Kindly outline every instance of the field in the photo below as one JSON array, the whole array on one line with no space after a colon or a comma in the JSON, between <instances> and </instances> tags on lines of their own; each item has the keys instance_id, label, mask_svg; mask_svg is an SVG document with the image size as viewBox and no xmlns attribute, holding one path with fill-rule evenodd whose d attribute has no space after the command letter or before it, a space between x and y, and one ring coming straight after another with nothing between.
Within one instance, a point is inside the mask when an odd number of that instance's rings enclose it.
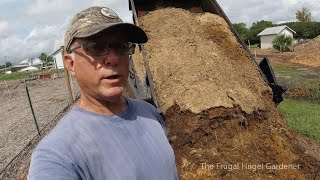
<instances>
[{"instance_id":1,"label":"field","mask_svg":"<svg viewBox=\"0 0 320 180\"><path fill-rule=\"evenodd\" d=\"M308 136L320 142L320 126L319 122L320 112L320 65L319 67L312 65L316 63L309 65L306 63L300 64L294 61L298 53L289 52L279 53L275 51L271 50L266 50L254 49L255 53L257 54L257 58L261 58L267 55L273 67L274 72L279 84L286 86L288 89L284 94L285 100L279 106L279 108L283 113L287 119L288 125L300 133Z\"/></svg>"},{"instance_id":2,"label":"field","mask_svg":"<svg viewBox=\"0 0 320 180\"><path fill-rule=\"evenodd\" d=\"M1 105L0 114L0 152L1 150L0 159L0 172L29 142L33 138L38 134L29 103L24 81L17 79L19 80L5 81L0 81L0 107ZM62 78L50 79L39 79L26 82L29 92L31 101L36 119L40 130L44 128L46 124L52 120L62 111L68 106L68 91L65 84L65 79L61 77Z\"/></svg>"}]
</instances>

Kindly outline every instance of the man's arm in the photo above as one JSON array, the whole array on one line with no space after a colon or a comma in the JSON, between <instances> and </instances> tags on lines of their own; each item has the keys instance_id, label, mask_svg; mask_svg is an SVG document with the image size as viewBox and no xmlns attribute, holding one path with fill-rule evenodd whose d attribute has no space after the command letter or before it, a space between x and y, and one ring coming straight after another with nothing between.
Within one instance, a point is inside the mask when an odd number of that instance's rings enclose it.
<instances>
[{"instance_id":1,"label":"man's arm","mask_svg":"<svg viewBox=\"0 0 320 180\"><path fill-rule=\"evenodd\" d=\"M53 151L44 149L36 149L33 153L32 155L31 162L27 179L30 180L45 180L43 179L50 180L76 180L80 179L79 175L78 174L75 170L72 164L74 164L65 158L57 153Z\"/></svg>"}]
</instances>

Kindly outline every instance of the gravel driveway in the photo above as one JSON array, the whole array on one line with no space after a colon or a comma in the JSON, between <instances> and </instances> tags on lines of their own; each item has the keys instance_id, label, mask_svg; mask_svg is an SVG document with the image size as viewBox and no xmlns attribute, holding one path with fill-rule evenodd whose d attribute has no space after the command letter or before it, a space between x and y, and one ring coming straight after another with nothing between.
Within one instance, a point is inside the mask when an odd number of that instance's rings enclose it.
<instances>
[{"instance_id":1,"label":"gravel driveway","mask_svg":"<svg viewBox=\"0 0 320 180\"><path fill-rule=\"evenodd\" d=\"M18 80L7 82L8 87L7 89L4 81L0 82L0 136L0 173L6 165L24 148L33 137L37 135L37 132L29 104L24 82ZM56 115L68 106L68 93L64 78L59 78L55 79L42 79L30 81L27 82L32 104L40 130L49 122L56 117ZM79 88L75 85L75 91L78 92ZM9 89L11 97L9 95L8 89Z\"/></svg>"}]
</instances>

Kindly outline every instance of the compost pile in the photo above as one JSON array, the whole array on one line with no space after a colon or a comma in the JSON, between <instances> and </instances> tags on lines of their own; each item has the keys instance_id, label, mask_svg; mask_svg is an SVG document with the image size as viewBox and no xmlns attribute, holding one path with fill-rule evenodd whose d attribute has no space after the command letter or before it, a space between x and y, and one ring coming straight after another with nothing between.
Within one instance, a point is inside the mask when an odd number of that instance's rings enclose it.
<instances>
[{"instance_id":1,"label":"compost pile","mask_svg":"<svg viewBox=\"0 0 320 180\"><path fill-rule=\"evenodd\" d=\"M256 66L250 59L247 53L237 41L223 18L210 13L194 14L182 9L172 8L166 8L151 12L139 18L139 22L149 37L149 41L145 46L147 59L148 59L158 101L165 114L168 131L168 138L175 152L178 169L181 179L275 179L292 179L315 178L319 172L320 158L311 155L320 152L316 148L307 150L300 146L296 145L295 134L286 128L285 122L272 101L272 92L259 73ZM144 71L142 58L136 58L135 65L142 75ZM272 170L271 165L299 165L299 168L281 169L274 167ZM252 169L252 165L258 165L262 165L262 169ZM311 147L312 142L304 141L305 146Z\"/></svg>"},{"instance_id":2,"label":"compost pile","mask_svg":"<svg viewBox=\"0 0 320 180\"><path fill-rule=\"evenodd\" d=\"M307 41L303 43L299 43L295 45L294 50L296 57L291 61L293 62L310 66L316 67L320 67L320 37L316 37L316 38L309 40L305 40Z\"/></svg>"}]
</instances>

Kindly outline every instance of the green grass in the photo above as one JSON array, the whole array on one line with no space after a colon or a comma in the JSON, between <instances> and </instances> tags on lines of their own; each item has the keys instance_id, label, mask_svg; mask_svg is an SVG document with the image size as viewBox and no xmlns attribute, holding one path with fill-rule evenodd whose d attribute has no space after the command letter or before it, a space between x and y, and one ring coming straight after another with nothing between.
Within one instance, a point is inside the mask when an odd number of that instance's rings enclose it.
<instances>
[{"instance_id":1,"label":"green grass","mask_svg":"<svg viewBox=\"0 0 320 180\"><path fill-rule=\"evenodd\" d=\"M28 76L37 75L44 73L52 74L57 73L57 70L53 69L49 69L51 70L42 70L26 72L14 72L10 74L0 74L0 81L5 80L11 80L24 79L30 77ZM63 68L62 70L60 69L59 71L58 69L59 73L63 72Z\"/></svg>"},{"instance_id":2,"label":"green grass","mask_svg":"<svg viewBox=\"0 0 320 180\"><path fill-rule=\"evenodd\" d=\"M320 104L311 103L289 99L285 99L279 106L280 111L283 112L288 122L288 125L299 132L303 134L313 138L319 141L320 141Z\"/></svg>"},{"instance_id":3,"label":"green grass","mask_svg":"<svg viewBox=\"0 0 320 180\"><path fill-rule=\"evenodd\" d=\"M304 73L300 71L299 72L299 67L288 66L278 65L279 66L274 66L272 67L273 71L277 74L282 74L280 75L284 76L299 77L300 76Z\"/></svg>"},{"instance_id":4,"label":"green grass","mask_svg":"<svg viewBox=\"0 0 320 180\"><path fill-rule=\"evenodd\" d=\"M254 45L250 45L250 49L257 49L259 45L260 44L252 44ZM249 46L247 45L248 50L249 48Z\"/></svg>"},{"instance_id":5,"label":"green grass","mask_svg":"<svg viewBox=\"0 0 320 180\"><path fill-rule=\"evenodd\" d=\"M311 91L309 96L310 100L314 102L319 102L320 104L320 83L316 84L318 85L315 84L315 86Z\"/></svg>"}]
</instances>

